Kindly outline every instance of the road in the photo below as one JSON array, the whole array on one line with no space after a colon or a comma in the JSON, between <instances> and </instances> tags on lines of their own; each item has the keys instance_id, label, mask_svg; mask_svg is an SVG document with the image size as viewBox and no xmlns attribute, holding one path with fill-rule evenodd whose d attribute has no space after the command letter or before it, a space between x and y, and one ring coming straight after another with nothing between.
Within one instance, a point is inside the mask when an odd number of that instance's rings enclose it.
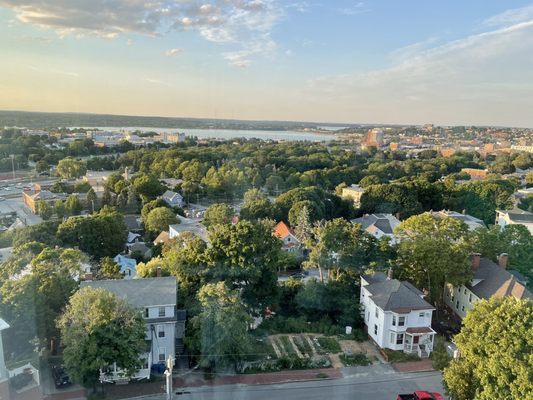
<instances>
[{"instance_id":1,"label":"road","mask_svg":"<svg viewBox=\"0 0 533 400\"><path fill-rule=\"evenodd\" d=\"M236 385L219 386L215 388L196 388L184 389L185 393L173 396L173 400L249 400L274 400L278 399L297 400L335 400L339 399L364 400L395 400L399 393L411 393L417 390L427 390L443 393L440 373L436 372L405 374L392 372L381 376L376 375L366 376L355 375L336 380L331 380L256 386ZM144 397L143 400L165 400L165 395Z\"/></svg>"}]
</instances>

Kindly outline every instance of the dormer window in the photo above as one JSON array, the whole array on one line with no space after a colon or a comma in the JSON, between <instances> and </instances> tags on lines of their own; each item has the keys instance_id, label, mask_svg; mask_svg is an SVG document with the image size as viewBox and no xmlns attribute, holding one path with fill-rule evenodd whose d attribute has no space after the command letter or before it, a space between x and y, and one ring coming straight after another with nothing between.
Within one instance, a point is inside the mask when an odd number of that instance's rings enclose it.
<instances>
[{"instance_id":1,"label":"dormer window","mask_svg":"<svg viewBox=\"0 0 533 400\"><path fill-rule=\"evenodd\" d=\"M166 313L165 312L165 307L159 307L158 312L158 316L161 317L165 317Z\"/></svg>"}]
</instances>

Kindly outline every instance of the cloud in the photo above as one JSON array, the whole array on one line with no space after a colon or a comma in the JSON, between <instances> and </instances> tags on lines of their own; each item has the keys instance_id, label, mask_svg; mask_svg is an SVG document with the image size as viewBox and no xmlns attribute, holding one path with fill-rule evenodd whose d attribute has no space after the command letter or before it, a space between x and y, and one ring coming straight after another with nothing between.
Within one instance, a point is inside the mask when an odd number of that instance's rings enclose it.
<instances>
[{"instance_id":1,"label":"cloud","mask_svg":"<svg viewBox=\"0 0 533 400\"><path fill-rule=\"evenodd\" d=\"M164 54L168 57L172 57L177 55L185 51L181 48L172 48L174 49L170 49L166 50Z\"/></svg>"},{"instance_id":2,"label":"cloud","mask_svg":"<svg viewBox=\"0 0 533 400\"><path fill-rule=\"evenodd\" d=\"M306 94L315 98L317 103L325 101L343 110L361 121L410 122L437 121L472 123L478 121L514 126L524 124L533 125L533 119L527 111L533 107L533 97L530 83L533 79L533 19L432 47L433 39L400 49L390 55L394 62L390 67L362 72L354 72L341 75L321 77L308 82ZM412 104L413 100L417 102L416 108Z\"/></svg>"},{"instance_id":3,"label":"cloud","mask_svg":"<svg viewBox=\"0 0 533 400\"><path fill-rule=\"evenodd\" d=\"M116 0L112 2L105 0L77 1L67 0L0 0L0 6L12 10L19 21L55 31L61 36L74 35L80 36L91 35L106 38L115 38L121 35L132 33L154 36L161 36L172 30L195 30L208 41L220 44L238 46L239 55L243 60L248 56L264 54L273 48L270 34L275 26L285 14L285 7L277 0L208 0L201 2L193 0Z\"/></svg>"},{"instance_id":4,"label":"cloud","mask_svg":"<svg viewBox=\"0 0 533 400\"><path fill-rule=\"evenodd\" d=\"M495 27L499 27L506 26L523 22L533 19L533 4L523 7L509 10L486 19L482 22L486 26Z\"/></svg>"},{"instance_id":5,"label":"cloud","mask_svg":"<svg viewBox=\"0 0 533 400\"><path fill-rule=\"evenodd\" d=\"M353 16L365 13L366 13L372 10L366 7L364 2L358 2L349 7L343 8L338 10L340 14L347 16Z\"/></svg>"},{"instance_id":6,"label":"cloud","mask_svg":"<svg viewBox=\"0 0 533 400\"><path fill-rule=\"evenodd\" d=\"M33 65L27 65L26 67L34 71L44 73L51 74L49 73L63 75L71 77L77 78L81 75L79 73L71 71L66 71L57 69L49 68L45 68Z\"/></svg>"}]
</instances>

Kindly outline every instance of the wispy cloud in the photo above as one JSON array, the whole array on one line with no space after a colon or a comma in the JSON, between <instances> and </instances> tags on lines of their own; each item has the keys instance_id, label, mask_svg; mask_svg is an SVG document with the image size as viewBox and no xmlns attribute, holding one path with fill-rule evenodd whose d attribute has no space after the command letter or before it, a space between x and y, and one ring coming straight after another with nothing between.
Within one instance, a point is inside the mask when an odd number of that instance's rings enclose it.
<instances>
[{"instance_id":1,"label":"wispy cloud","mask_svg":"<svg viewBox=\"0 0 533 400\"><path fill-rule=\"evenodd\" d=\"M170 49L166 50L164 54L168 57L173 57L179 54L184 52L184 49L180 48L172 48L174 49Z\"/></svg>"},{"instance_id":2,"label":"wispy cloud","mask_svg":"<svg viewBox=\"0 0 533 400\"><path fill-rule=\"evenodd\" d=\"M364 2L356 2L356 3L348 7L342 8L338 10L340 14L347 16L353 16L369 12L371 11L365 4Z\"/></svg>"},{"instance_id":3,"label":"wispy cloud","mask_svg":"<svg viewBox=\"0 0 533 400\"><path fill-rule=\"evenodd\" d=\"M434 121L475 121L479 118L504 125L523 124L527 109L533 108L533 97L527 83L533 80L533 24L530 20L439 45L431 44L433 39L400 49L392 54L394 64L388 68L323 77L309 81L306 94L322 101L327 101L336 106L349 107L354 119L395 122L418 121L424 118ZM533 124L533 117L529 124Z\"/></svg>"},{"instance_id":4,"label":"wispy cloud","mask_svg":"<svg viewBox=\"0 0 533 400\"><path fill-rule=\"evenodd\" d=\"M71 71L67 71L58 69L41 67L33 65L27 65L27 68L37 72L50 74L56 74L63 75L71 77L77 78L81 75L79 73Z\"/></svg>"},{"instance_id":5,"label":"wispy cloud","mask_svg":"<svg viewBox=\"0 0 533 400\"><path fill-rule=\"evenodd\" d=\"M273 49L271 35L273 28L285 14L285 8L280 0L210 0L200 3L195 0L153 0L149 2L142 0L116 0L112 2L105 0L77 1L65 0L0 0L0 6L14 11L19 21L54 30L61 36L74 35L78 36L89 35L111 38L130 33L135 33L152 36L161 36L172 30L195 30L208 41L225 45L238 46L242 49L233 52L233 57L237 57L251 64L251 57L266 53ZM305 2L291 4L299 4L300 9L305 8ZM227 52L222 54L227 58Z\"/></svg>"},{"instance_id":6,"label":"wispy cloud","mask_svg":"<svg viewBox=\"0 0 533 400\"><path fill-rule=\"evenodd\" d=\"M486 26L495 27L499 27L506 26L523 22L533 19L533 4L523 7L509 10L486 19L483 23Z\"/></svg>"}]
</instances>

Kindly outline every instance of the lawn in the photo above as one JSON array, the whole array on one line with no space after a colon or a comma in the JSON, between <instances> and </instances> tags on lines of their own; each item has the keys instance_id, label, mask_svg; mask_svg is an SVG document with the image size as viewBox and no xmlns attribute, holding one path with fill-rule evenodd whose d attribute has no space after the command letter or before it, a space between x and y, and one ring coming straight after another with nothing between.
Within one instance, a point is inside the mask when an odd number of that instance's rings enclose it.
<instances>
[{"instance_id":1,"label":"lawn","mask_svg":"<svg viewBox=\"0 0 533 400\"><path fill-rule=\"evenodd\" d=\"M318 343L323 350L327 353L338 353L342 351L339 343L336 338L332 337L328 337L322 336L317 338Z\"/></svg>"}]
</instances>

